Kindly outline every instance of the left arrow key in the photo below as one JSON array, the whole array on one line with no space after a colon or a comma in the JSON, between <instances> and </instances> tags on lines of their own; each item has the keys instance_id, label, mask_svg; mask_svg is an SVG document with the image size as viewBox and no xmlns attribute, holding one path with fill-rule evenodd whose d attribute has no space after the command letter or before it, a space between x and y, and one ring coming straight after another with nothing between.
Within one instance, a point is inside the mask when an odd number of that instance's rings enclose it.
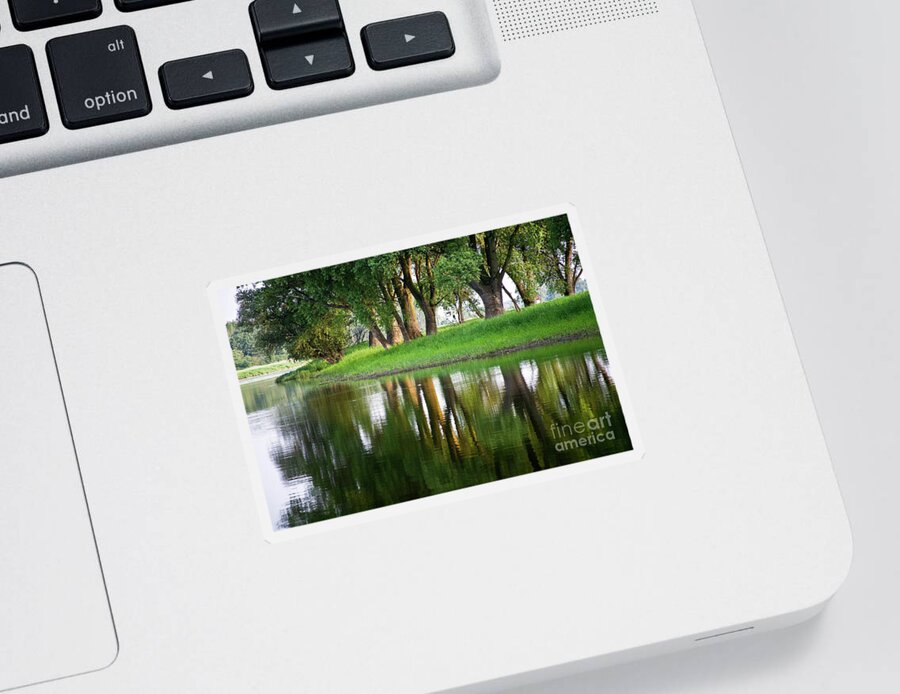
<instances>
[{"instance_id":1,"label":"left arrow key","mask_svg":"<svg viewBox=\"0 0 900 694\"><path fill-rule=\"evenodd\" d=\"M173 109L181 109L249 96L255 89L247 57L243 51L236 49L167 62L159 70L159 77L166 104Z\"/></svg>"}]
</instances>

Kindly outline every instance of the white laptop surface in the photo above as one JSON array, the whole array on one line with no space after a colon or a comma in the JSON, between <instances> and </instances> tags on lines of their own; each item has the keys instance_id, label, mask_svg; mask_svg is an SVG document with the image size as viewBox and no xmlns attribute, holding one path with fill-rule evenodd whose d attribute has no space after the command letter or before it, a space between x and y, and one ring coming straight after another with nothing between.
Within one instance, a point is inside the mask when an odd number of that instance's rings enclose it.
<instances>
[{"instance_id":1,"label":"white laptop surface","mask_svg":"<svg viewBox=\"0 0 900 694\"><path fill-rule=\"evenodd\" d=\"M85 694L218 691L419 692L475 687L498 689L578 663L607 664L788 626L816 613L838 589L850 565L851 541L843 505L689 0L412 0L225 3L62 0L51 9L12 0L0 7L0 303L0 691L33 684L35 693Z\"/></svg>"}]
</instances>

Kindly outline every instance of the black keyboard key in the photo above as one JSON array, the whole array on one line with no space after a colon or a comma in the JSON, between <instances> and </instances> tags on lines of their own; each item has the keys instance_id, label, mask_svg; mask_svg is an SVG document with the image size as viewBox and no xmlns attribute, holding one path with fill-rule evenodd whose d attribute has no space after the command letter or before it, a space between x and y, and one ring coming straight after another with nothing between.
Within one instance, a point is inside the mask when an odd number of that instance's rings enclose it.
<instances>
[{"instance_id":1,"label":"black keyboard key","mask_svg":"<svg viewBox=\"0 0 900 694\"><path fill-rule=\"evenodd\" d=\"M354 72L355 66L347 39L343 34L300 43L294 43L262 49L263 63L268 83L274 89L285 89L349 76Z\"/></svg>"},{"instance_id":2,"label":"black keyboard key","mask_svg":"<svg viewBox=\"0 0 900 694\"><path fill-rule=\"evenodd\" d=\"M446 58L454 55L455 47L448 20L442 12L433 12L424 14L370 24L363 28L361 35L368 63L374 70L383 70Z\"/></svg>"},{"instance_id":3,"label":"black keyboard key","mask_svg":"<svg viewBox=\"0 0 900 694\"><path fill-rule=\"evenodd\" d=\"M99 17L102 11L101 0L9 0L11 15L15 27L21 31L27 31Z\"/></svg>"},{"instance_id":4,"label":"black keyboard key","mask_svg":"<svg viewBox=\"0 0 900 694\"><path fill-rule=\"evenodd\" d=\"M288 39L323 31L342 31L343 21L337 0L256 0L249 6L257 41L262 44L283 39Z\"/></svg>"},{"instance_id":5,"label":"black keyboard key","mask_svg":"<svg viewBox=\"0 0 900 694\"><path fill-rule=\"evenodd\" d=\"M49 40L47 52L62 119L66 128L77 129L148 115L152 108L135 33L129 26L118 26Z\"/></svg>"},{"instance_id":6,"label":"black keyboard key","mask_svg":"<svg viewBox=\"0 0 900 694\"><path fill-rule=\"evenodd\" d=\"M185 108L243 97L253 93L254 86L247 58L243 51L235 49L227 51L167 62L158 70L164 97L169 108L178 109Z\"/></svg>"},{"instance_id":7,"label":"black keyboard key","mask_svg":"<svg viewBox=\"0 0 900 694\"><path fill-rule=\"evenodd\" d=\"M185 0L115 0L116 5L120 11L126 12L146 9L187 1Z\"/></svg>"},{"instance_id":8,"label":"black keyboard key","mask_svg":"<svg viewBox=\"0 0 900 694\"><path fill-rule=\"evenodd\" d=\"M0 48L0 144L42 135L48 131L48 123L33 54L30 48L24 45Z\"/></svg>"}]
</instances>

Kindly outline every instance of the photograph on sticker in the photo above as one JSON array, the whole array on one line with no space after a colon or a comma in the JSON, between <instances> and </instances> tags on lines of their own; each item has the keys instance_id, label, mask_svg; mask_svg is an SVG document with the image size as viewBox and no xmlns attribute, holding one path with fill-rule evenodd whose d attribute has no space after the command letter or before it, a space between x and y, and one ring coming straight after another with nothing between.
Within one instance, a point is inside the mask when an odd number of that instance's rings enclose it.
<instances>
[{"instance_id":1,"label":"photograph on sticker","mask_svg":"<svg viewBox=\"0 0 900 694\"><path fill-rule=\"evenodd\" d=\"M439 241L222 289L227 335L259 478L273 530L294 527L630 451L633 446L614 374L597 320L597 309L585 277L582 256L567 213L496 228L479 228Z\"/></svg>"}]
</instances>

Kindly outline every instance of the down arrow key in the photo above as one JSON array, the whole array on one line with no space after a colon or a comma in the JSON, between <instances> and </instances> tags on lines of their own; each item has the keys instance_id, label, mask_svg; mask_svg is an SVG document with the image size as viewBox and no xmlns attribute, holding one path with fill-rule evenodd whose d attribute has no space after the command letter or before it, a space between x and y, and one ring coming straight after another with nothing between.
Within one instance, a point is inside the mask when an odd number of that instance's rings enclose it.
<instances>
[{"instance_id":1,"label":"down arrow key","mask_svg":"<svg viewBox=\"0 0 900 694\"><path fill-rule=\"evenodd\" d=\"M266 79L272 89L288 89L346 77L354 73L355 67L348 41L344 34L319 36L302 42L283 43L263 48L261 52Z\"/></svg>"}]
</instances>

